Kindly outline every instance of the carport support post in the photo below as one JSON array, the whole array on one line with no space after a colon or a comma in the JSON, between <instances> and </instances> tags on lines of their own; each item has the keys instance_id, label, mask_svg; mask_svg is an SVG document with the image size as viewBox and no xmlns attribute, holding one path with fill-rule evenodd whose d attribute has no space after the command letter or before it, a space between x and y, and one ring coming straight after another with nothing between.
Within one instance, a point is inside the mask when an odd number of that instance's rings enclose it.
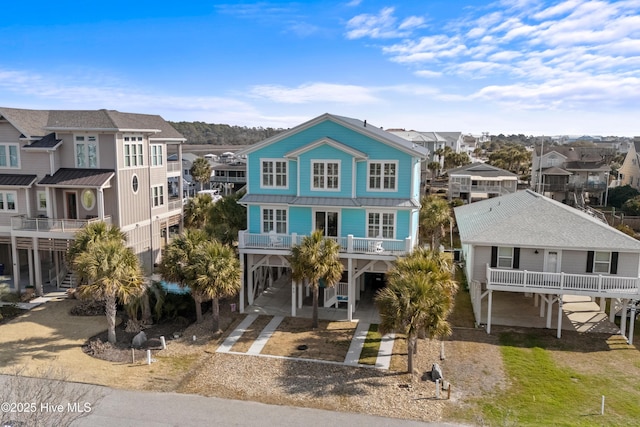
<instances>
[{"instance_id":1,"label":"carport support post","mask_svg":"<svg viewBox=\"0 0 640 427\"><path fill-rule=\"evenodd\" d=\"M353 262L352 258L348 258L347 267L347 280L348 282L347 303L348 321L351 322L353 321L353 311L352 309L353 305L353 300L355 296L355 292L353 290L354 285L353 282Z\"/></svg>"},{"instance_id":2,"label":"carport support post","mask_svg":"<svg viewBox=\"0 0 640 427\"><path fill-rule=\"evenodd\" d=\"M487 329L486 327L487 334L490 334L491 330L491 324L492 304L492 290L489 290L488 299L487 323Z\"/></svg>"},{"instance_id":3,"label":"carport support post","mask_svg":"<svg viewBox=\"0 0 640 427\"><path fill-rule=\"evenodd\" d=\"M562 319L563 311L563 304L562 295L558 295L558 309L557 330L557 339L561 338Z\"/></svg>"},{"instance_id":4,"label":"carport support post","mask_svg":"<svg viewBox=\"0 0 640 427\"><path fill-rule=\"evenodd\" d=\"M552 314L553 296L552 295L548 295L546 296L547 300L547 314L546 327L547 329L551 329Z\"/></svg>"},{"instance_id":5,"label":"carport support post","mask_svg":"<svg viewBox=\"0 0 640 427\"><path fill-rule=\"evenodd\" d=\"M627 313L627 299L623 299L622 302L621 323L621 335L625 337L626 337L626 333Z\"/></svg>"},{"instance_id":6,"label":"carport support post","mask_svg":"<svg viewBox=\"0 0 640 427\"><path fill-rule=\"evenodd\" d=\"M242 272L240 276L240 280L241 284L239 298L239 311L240 313L244 313L245 303L244 305L245 289L245 271L244 254L240 254L239 260L240 262L240 271Z\"/></svg>"},{"instance_id":7,"label":"carport support post","mask_svg":"<svg viewBox=\"0 0 640 427\"><path fill-rule=\"evenodd\" d=\"M635 322L636 314L636 306L633 302L631 308L631 313L629 329L629 337L628 341L629 345L633 345L634 326Z\"/></svg>"},{"instance_id":8,"label":"carport support post","mask_svg":"<svg viewBox=\"0 0 640 427\"><path fill-rule=\"evenodd\" d=\"M545 294L541 294L539 295L540 301L540 310L539 317L544 317L545 306L546 296Z\"/></svg>"},{"instance_id":9,"label":"carport support post","mask_svg":"<svg viewBox=\"0 0 640 427\"><path fill-rule=\"evenodd\" d=\"M296 299L297 283L293 281L291 286L292 294L291 313L292 317L296 317L296 309L297 297Z\"/></svg>"}]
</instances>

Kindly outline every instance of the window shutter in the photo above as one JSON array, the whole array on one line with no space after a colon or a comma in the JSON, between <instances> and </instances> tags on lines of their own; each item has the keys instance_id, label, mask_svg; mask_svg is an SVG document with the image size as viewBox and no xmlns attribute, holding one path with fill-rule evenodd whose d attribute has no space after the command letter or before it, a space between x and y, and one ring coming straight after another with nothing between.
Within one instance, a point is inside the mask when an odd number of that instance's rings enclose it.
<instances>
[{"instance_id":1,"label":"window shutter","mask_svg":"<svg viewBox=\"0 0 640 427\"><path fill-rule=\"evenodd\" d=\"M493 268L497 267L498 249L498 247L494 246L492 246L491 249L491 259L490 266Z\"/></svg>"},{"instance_id":2,"label":"window shutter","mask_svg":"<svg viewBox=\"0 0 640 427\"><path fill-rule=\"evenodd\" d=\"M586 271L587 273L591 273L593 272L594 252L595 251L588 251L587 256L587 260Z\"/></svg>"},{"instance_id":3,"label":"window shutter","mask_svg":"<svg viewBox=\"0 0 640 427\"><path fill-rule=\"evenodd\" d=\"M610 273L611 274L617 274L618 261L618 257L619 253L617 252L612 252L611 256Z\"/></svg>"},{"instance_id":4,"label":"window shutter","mask_svg":"<svg viewBox=\"0 0 640 427\"><path fill-rule=\"evenodd\" d=\"M520 249L521 248L515 247L513 251L513 269L519 269Z\"/></svg>"}]
</instances>

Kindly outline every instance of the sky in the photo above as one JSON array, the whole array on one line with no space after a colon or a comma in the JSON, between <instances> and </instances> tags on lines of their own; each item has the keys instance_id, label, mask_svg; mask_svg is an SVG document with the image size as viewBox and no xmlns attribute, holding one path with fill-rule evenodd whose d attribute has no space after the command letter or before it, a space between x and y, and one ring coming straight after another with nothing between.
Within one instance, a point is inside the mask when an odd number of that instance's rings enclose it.
<instances>
[{"instance_id":1,"label":"sky","mask_svg":"<svg viewBox=\"0 0 640 427\"><path fill-rule=\"evenodd\" d=\"M125 112L157 114L170 121L196 121L254 127L291 128L326 112L360 119L378 127L423 131L457 131L474 134L577 135L640 136L640 0L508 0L488 1L456 0L393 1L389 0L267 1L252 2L115 0L98 2L32 0L3 2L0 14L0 106L36 109L113 109Z\"/></svg>"}]
</instances>

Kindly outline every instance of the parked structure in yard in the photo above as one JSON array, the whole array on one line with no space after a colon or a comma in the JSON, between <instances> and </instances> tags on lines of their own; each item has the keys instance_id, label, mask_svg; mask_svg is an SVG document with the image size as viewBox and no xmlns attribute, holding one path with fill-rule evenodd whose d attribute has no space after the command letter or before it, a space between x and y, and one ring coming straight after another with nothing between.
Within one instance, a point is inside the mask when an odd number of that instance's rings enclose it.
<instances>
[{"instance_id":1,"label":"parked structure in yard","mask_svg":"<svg viewBox=\"0 0 640 427\"><path fill-rule=\"evenodd\" d=\"M29 283L39 289L47 282L61 284L68 274L63 257L77 230L92 221L104 221L119 226L128 238L128 244L140 258L148 274L160 257L160 252L168 237L170 227L179 227L182 215L182 203L179 197L169 198L168 179L181 176L181 169L168 168L167 151L174 151L179 160L184 137L158 115L123 113L112 110L73 111L0 108L0 260L5 266L4 273L15 290L18 286L22 275L27 275Z\"/></svg>"},{"instance_id":2,"label":"parked structure in yard","mask_svg":"<svg viewBox=\"0 0 640 427\"><path fill-rule=\"evenodd\" d=\"M517 190L518 176L513 173L485 163L474 163L457 168L448 171L448 199L459 198L469 203L474 201L498 196L515 192Z\"/></svg>"},{"instance_id":3,"label":"parked structure in yard","mask_svg":"<svg viewBox=\"0 0 640 427\"><path fill-rule=\"evenodd\" d=\"M491 329L492 297L495 291L533 294L540 305L540 316L546 316L546 328L551 328L552 306L557 303L558 314L557 337L561 335L562 295L581 295L599 299L601 312L605 310L606 299L610 300L610 320L619 310L622 315L622 334L626 333L627 310L631 312L631 319L635 319L636 305L640 298L640 242L583 212L529 190L524 190L511 194L455 208L455 214L460 234L465 270L469 283L476 322L481 323L482 303L486 300L488 311L486 326L489 333ZM633 338L633 322L630 323L629 340Z\"/></svg>"},{"instance_id":4,"label":"parked structure in yard","mask_svg":"<svg viewBox=\"0 0 640 427\"><path fill-rule=\"evenodd\" d=\"M420 187L420 166L427 153L426 149L359 120L329 114L325 114L248 148L239 154L247 156L247 192L240 201L248 210L248 229L239 233L240 261L245 272L239 309L244 310L246 298L251 305L259 291L273 280L278 269L288 268L287 256L292 246L299 243L304 236L317 229L323 230L326 237L334 239L339 243L344 267L343 280L333 289L325 289L320 301L326 306L346 304L348 319L352 318L361 293L372 289L397 256L411 251L417 243ZM292 283L292 316L302 305L303 283Z\"/></svg>"}]
</instances>

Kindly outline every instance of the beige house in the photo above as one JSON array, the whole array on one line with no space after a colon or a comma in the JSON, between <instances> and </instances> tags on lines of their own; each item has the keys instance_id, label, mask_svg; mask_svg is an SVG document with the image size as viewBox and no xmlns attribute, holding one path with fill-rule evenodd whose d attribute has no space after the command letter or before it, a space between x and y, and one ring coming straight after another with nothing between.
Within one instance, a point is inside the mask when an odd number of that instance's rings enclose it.
<instances>
[{"instance_id":1,"label":"beige house","mask_svg":"<svg viewBox=\"0 0 640 427\"><path fill-rule=\"evenodd\" d=\"M634 188L640 189L640 137L634 137L634 143L630 145L629 151L627 153L624 161L618 172L619 174L620 185L629 185Z\"/></svg>"},{"instance_id":2,"label":"beige house","mask_svg":"<svg viewBox=\"0 0 640 427\"><path fill-rule=\"evenodd\" d=\"M17 290L21 283L35 286L40 291L46 283L61 285L68 277L65 261L66 251L76 232L87 223L101 220L119 226L128 238L128 244L140 258L146 273L150 273L154 264L159 261L161 249L166 243L171 229L180 227L182 212L181 197L169 198L168 179L177 178L181 182L181 162L167 163L167 153L175 153L181 159L184 137L160 116L126 113L110 110L77 111L31 110L0 107L0 265L2 281Z\"/></svg>"}]
</instances>

